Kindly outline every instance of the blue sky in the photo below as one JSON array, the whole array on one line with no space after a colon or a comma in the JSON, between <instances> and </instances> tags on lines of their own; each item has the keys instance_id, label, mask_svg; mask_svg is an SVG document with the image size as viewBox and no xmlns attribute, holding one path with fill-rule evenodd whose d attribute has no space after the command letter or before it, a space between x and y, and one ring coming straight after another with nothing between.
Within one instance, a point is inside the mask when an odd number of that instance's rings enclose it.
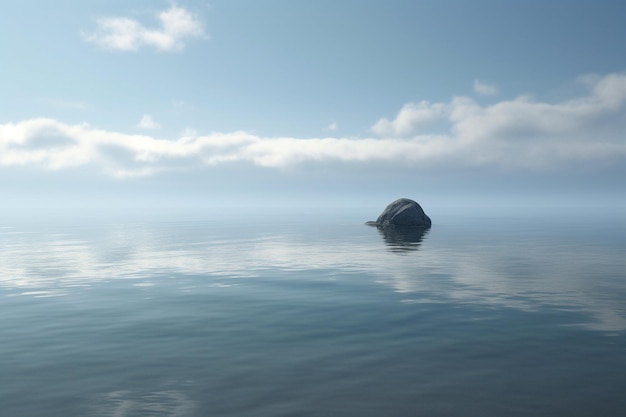
<instances>
[{"instance_id":1,"label":"blue sky","mask_svg":"<svg viewBox=\"0 0 626 417\"><path fill-rule=\"evenodd\" d=\"M625 205L626 143L626 3L619 1L296 1L41 1L25 0L4 5L0 20L0 187L9 205L60 205L86 201L95 204L273 204L384 204L397 197L412 197L427 206L467 205Z\"/></svg>"}]
</instances>

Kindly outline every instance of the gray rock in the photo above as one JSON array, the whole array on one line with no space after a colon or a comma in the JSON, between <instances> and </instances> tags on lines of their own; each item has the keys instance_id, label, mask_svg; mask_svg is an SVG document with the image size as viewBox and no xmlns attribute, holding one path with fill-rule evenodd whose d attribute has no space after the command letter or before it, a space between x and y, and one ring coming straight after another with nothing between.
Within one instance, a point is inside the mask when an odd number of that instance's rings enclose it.
<instances>
[{"instance_id":1,"label":"gray rock","mask_svg":"<svg viewBox=\"0 0 626 417\"><path fill-rule=\"evenodd\" d=\"M420 205L411 199L401 198L389 204L375 222L369 221L365 224L381 227L390 227L399 226L404 227L406 226L427 228L431 227L431 220L424 212Z\"/></svg>"}]
</instances>

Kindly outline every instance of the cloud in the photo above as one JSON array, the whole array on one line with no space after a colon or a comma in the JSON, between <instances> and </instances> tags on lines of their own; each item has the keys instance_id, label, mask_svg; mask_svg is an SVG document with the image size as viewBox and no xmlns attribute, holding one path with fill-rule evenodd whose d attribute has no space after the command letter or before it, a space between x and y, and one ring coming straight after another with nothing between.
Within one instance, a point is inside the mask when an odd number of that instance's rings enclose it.
<instances>
[{"instance_id":1,"label":"cloud","mask_svg":"<svg viewBox=\"0 0 626 417\"><path fill-rule=\"evenodd\" d=\"M432 104L427 101L422 101L418 103L409 103L404 105L394 120L389 120L385 118L381 119L372 127L372 131L381 136L402 137L413 133L418 129L428 125L437 120L445 117L449 107L443 103L436 103Z\"/></svg>"},{"instance_id":2,"label":"cloud","mask_svg":"<svg viewBox=\"0 0 626 417\"><path fill-rule=\"evenodd\" d=\"M156 16L161 26L157 28L148 28L138 21L124 17L110 17L97 19L97 31L90 33L83 33L82 36L84 40L108 49L127 51L134 51L144 46L152 46L159 50L168 52L182 50L185 45L184 40L195 38L208 38L203 24L197 16L176 5L172 5L169 9L161 12Z\"/></svg>"},{"instance_id":3,"label":"cloud","mask_svg":"<svg viewBox=\"0 0 626 417\"><path fill-rule=\"evenodd\" d=\"M491 96L499 94L499 88L493 84L489 84L480 80L475 79L474 82L473 87L475 92L482 95Z\"/></svg>"},{"instance_id":4,"label":"cloud","mask_svg":"<svg viewBox=\"0 0 626 417\"><path fill-rule=\"evenodd\" d=\"M156 129L160 128L160 125L153 120L151 115L147 114L144 114L139 122L137 126L140 128L145 129Z\"/></svg>"},{"instance_id":5,"label":"cloud","mask_svg":"<svg viewBox=\"0 0 626 417\"><path fill-rule=\"evenodd\" d=\"M0 124L0 166L30 166L54 170L89 165L118 178L149 175L159 172L233 163L246 163L269 168L295 167L301 164L331 163L346 164L378 164L415 170L460 170L484 167L525 170L558 169L565 165L582 162L601 165L612 162L624 163L626 159L626 143L623 138L626 125L624 110L626 99L626 74L611 74L607 76L581 79L590 88L586 95L557 103L538 102L524 96L483 107L469 97L456 97L445 103L420 102L403 106L394 120L381 119L372 129L386 135L379 138L346 138L338 137L316 138L264 137L241 131L203 135L188 130L174 140L159 139L146 135L136 135L97 129L87 124L71 125L52 119L37 118L14 123ZM418 130L435 120L446 127L443 133L425 133Z\"/></svg>"},{"instance_id":6,"label":"cloud","mask_svg":"<svg viewBox=\"0 0 626 417\"><path fill-rule=\"evenodd\" d=\"M336 131L338 128L338 123L336 122L332 122L327 126L326 130L331 131Z\"/></svg>"}]
</instances>

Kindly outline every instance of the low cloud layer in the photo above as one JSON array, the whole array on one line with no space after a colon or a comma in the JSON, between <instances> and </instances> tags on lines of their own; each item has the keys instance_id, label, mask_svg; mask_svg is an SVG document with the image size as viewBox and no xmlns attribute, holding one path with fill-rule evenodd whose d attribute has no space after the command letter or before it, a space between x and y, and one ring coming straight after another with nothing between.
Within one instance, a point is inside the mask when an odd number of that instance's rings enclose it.
<instances>
[{"instance_id":1,"label":"low cloud layer","mask_svg":"<svg viewBox=\"0 0 626 417\"><path fill-rule=\"evenodd\" d=\"M84 40L108 49L127 51L134 51L146 46L150 46L162 51L168 52L182 50L185 45L185 40L195 38L208 38L203 24L197 16L176 5L172 5L169 9L160 12L157 16L160 26L155 28L146 27L136 20L125 17L109 17L97 19L97 31L82 34Z\"/></svg>"},{"instance_id":2,"label":"low cloud layer","mask_svg":"<svg viewBox=\"0 0 626 417\"><path fill-rule=\"evenodd\" d=\"M418 102L406 104L394 119L380 119L372 128L379 138L346 138L336 137L316 138L264 137L240 131L199 135L192 132L174 140L159 139L148 135L135 135L98 129L87 124L71 125L54 119L34 118L14 123L0 124L0 166L30 166L53 170L89 165L118 178L149 175L158 172L240 162L271 168L293 167L303 163L379 163L421 170L438 169L466 169L474 167L498 167L523 170L556 169L565 164L582 162L600 164L626 161L625 127L626 74L612 74L602 77L585 77L580 80L589 87L586 95L557 103L540 102L524 96L483 107L469 97L456 97L445 103Z\"/></svg>"}]
</instances>

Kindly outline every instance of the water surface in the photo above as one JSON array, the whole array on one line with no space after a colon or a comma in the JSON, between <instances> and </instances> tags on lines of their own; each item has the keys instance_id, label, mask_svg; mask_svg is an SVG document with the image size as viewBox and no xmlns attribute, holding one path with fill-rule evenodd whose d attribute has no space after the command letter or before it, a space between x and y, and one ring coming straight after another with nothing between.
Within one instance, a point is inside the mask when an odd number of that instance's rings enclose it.
<instances>
[{"instance_id":1,"label":"water surface","mask_svg":"<svg viewBox=\"0 0 626 417\"><path fill-rule=\"evenodd\" d=\"M562 416L621 415L626 409L622 393L626 380L626 218L611 214L583 223L577 215L478 216L430 213L434 223L428 233L384 233L351 216L242 219L237 217L130 219L3 220L0 224L0 375L0 404L4 414L14 416L382 416Z\"/></svg>"}]
</instances>

